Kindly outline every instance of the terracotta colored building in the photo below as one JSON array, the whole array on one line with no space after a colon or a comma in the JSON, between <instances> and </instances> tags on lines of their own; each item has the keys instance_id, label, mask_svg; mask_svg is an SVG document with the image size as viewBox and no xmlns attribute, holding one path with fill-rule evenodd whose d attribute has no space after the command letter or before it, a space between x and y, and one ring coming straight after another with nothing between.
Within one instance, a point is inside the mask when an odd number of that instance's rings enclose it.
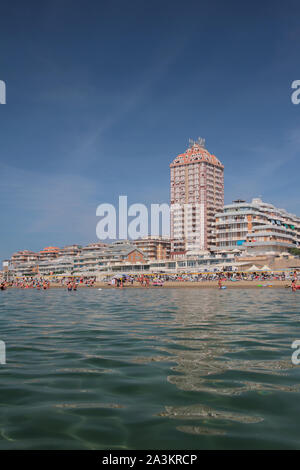
<instances>
[{"instance_id":1,"label":"terracotta colored building","mask_svg":"<svg viewBox=\"0 0 300 470\"><path fill-rule=\"evenodd\" d=\"M170 258L170 253L171 243L169 238L161 236L153 237L155 236L147 236L133 241L135 242L133 243L141 250L145 253L146 259L151 260L164 260Z\"/></svg>"},{"instance_id":2,"label":"terracotta colored building","mask_svg":"<svg viewBox=\"0 0 300 470\"><path fill-rule=\"evenodd\" d=\"M46 247L42 250L39 253L39 257L40 261L44 261L44 260L57 258L59 255L60 249L57 247L53 247L49 246L51 247Z\"/></svg>"},{"instance_id":3,"label":"terracotta colored building","mask_svg":"<svg viewBox=\"0 0 300 470\"><path fill-rule=\"evenodd\" d=\"M184 153L177 156L170 165L171 178L171 255L174 257L186 254L210 249L213 244L213 227L215 219L215 213L221 211L224 205L224 167L220 161L205 148L205 140L200 138L196 141L190 141L190 146Z\"/></svg>"}]
</instances>

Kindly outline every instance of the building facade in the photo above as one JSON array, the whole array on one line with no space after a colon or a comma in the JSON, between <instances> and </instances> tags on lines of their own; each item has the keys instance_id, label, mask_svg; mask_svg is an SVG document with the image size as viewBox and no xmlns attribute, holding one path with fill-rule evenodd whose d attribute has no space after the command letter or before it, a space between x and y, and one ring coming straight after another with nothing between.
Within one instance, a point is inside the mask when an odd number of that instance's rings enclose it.
<instances>
[{"instance_id":1,"label":"building facade","mask_svg":"<svg viewBox=\"0 0 300 470\"><path fill-rule=\"evenodd\" d=\"M59 250L59 257L66 256L74 256L78 255L81 251L82 247L83 246L75 244L73 245L69 245L64 247Z\"/></svg>"},{"instance_id":2,"label":"building facade","mask_svg":"<svg viewBox=\"0 0 300 470\"><path fill-rule=\"evenodd\" d=\"M42 261L48 260L50 259L54 259L58 257L60 249L58 247L54 247L50 246L51 247L46 247L42 250L39 253L39 260Z\"/></svg>"},{"instance_id":3,"label":"building facade","mask_svg":"<svg viewBox=\"0 0 300 470\"><path fill-rule=\"evenodd\" d=\"M206 150L204 138L196 141L190 141L190 146L184 153L177 156L170 165L171 207L171 257L183 256L186 254L199 252L210 249L213 244L213 227L215 219L215 213L221 211L224 205L224 167L220 161Z\"/></svg>"},{"instance_id":4,"label":"building facade","mask_svg":"<svg viewBox=\"0 0 300 470\"><path fill-rule=\"evenodd\" d=\"M122 263L126 264L135 263L139 264L146 262L145 254L132 243L127 241L118 241L111 244L92 244L85 248L84 246L80 254L74 257L74 273L77 274L91 273L104 271L108 269L113 265Z\"/></svg>"},{"instance_id":5,"label":"building facade","mask_svg":"<svg viewBox=\"0 0 300 470\"><path fill-rule=\"evenodd\" d=\"M36 253L32 251L28 250L21 250L13 254L10 261L12 266L16 266L23 263L30 262L34 263L39 259L39 255Z\"/></svg>"},{"instance_id":6,"label":"building facade","mask_svg":"<svg viewBox=\"0 0 300 470\"><path fill-rule=\"evenodd\" d=\"M171 244L170 239L166 237L160 236L155 237L153 236L147 236L139 239L134 240L134 244L141 250L145 253L145 258L149 260L164 260L170 258Z\"/></svg>"},{"instance_id":7,"label":"building facade","mask_svg":"<svg viewBox=\"0 0 300 470\"><path fill-rule=\"evenodd\" d=\"M226 250L241 249L245 250L250 254L257 255L269 253L270 254L276 254L286 251L290 248L297 247L300 242L300 218L293 214L288 213L286 210L277 208L273 205L265 202L258 198L254 198L250 203L240 200L234 201L232 204L224 206L224 210L216 214L215 225L215 244L217 250Z\"/></svg>"}]
</instances>

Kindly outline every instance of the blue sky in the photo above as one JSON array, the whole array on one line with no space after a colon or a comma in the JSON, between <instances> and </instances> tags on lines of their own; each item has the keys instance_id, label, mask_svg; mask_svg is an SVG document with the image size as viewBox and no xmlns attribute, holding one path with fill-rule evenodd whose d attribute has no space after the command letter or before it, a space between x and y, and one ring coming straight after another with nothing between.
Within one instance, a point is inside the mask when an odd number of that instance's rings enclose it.
<instances>
[{"instance_id":1,"label":"blue sky","mask_svg":"<svg viewBox=\"0 0 300 470\"><path fill-rule=\"evenodd\" d=\"M300 107L291 103L291 82L300 78L300 7L298 1L189 1L99 1L57 0L40 2L30 1L1 2L0 29L0 79L7 83L7 105L0 105L1 166L0 195L1 222L0 243L0 259L6 258L19 249L38 250L48 245L83 244L96 240L96 206L103 202L116 203L119 194L127 194L129 203L169 202L169 164L174 157L186 149L189 138L205 137L208 150L216 155L225 165L225 203L235 198L251 198L260 195L266 200L300 215L299 185Z\"/></svg>"}]
</instances>

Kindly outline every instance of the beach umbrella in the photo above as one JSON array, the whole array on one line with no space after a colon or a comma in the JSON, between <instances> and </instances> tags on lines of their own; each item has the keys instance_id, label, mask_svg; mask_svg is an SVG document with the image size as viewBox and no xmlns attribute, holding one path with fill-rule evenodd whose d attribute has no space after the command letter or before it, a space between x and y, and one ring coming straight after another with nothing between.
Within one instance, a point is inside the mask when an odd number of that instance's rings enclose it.
<instances>
[{"instance_id":1,"label":"beach umbrella","mask_svg":"<svg viewBox=\"0 0 300 470\"><path fill-rule=\"evenodd\" d=\"M254 265L247 270L249 271L251 272L252 271L257 271L260 269L256 266Z\"/></svg>"},{"instance_id":2,"label":"beach umbrella","mask_svg":"<svg viewBox=\"0 0 300 470\"><path fill-rule=\"evenodd\" d=\"M265 267L264 265L262 269L261 267L262 271L271 271L271 270L266 264Z\"/></svg>"}]
</instances>

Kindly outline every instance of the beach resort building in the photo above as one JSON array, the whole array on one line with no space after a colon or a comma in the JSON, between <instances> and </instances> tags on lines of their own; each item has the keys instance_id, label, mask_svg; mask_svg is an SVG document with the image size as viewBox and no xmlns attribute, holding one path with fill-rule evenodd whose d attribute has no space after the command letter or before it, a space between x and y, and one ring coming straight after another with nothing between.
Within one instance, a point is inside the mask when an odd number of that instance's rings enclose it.
<instances>
[{"instance_id":1,"label":"beach resort building","mask_svg":"<svg viewBox=\"0 0 300 470\"><path fill-rule=\"evenodd\" d=\"M116 262L111 265L107 265L99 275L108 274L120 274L153 273L164 273L168 274L179 273L188 273L211 272L235 269L236 261L236 253L212 253L206 252L201 255L192 255L176 259L156 260L146 260L138 263L122 262Z\"/></svg>"},{"instance_id":2,"label":"beach resort building","mask_svg":"<svg viewBox=\"0 0 300 470\"><path fill-rule=\"evenodd\" d=\"M29 262L36 263L39 258L39 254L29 250L20 250L13 254L11 258L10 263L12 266L16 266L23 263Z\"/></svg>"},{"instance_id":3,"label":"beach resort building","mask_svg":"<svg viewBox=\"0 0 300 470\"><path fill-rule=\"evenodd\" d=\"M133 243L126 241L117 241L117 242L100 247L96 245L94 250L92 250L90 245L88 250L84 250L85 246L82 251L78 256L74 257L74 273L80 274L97 272L109 270L113 266L116 264L129 264L138 265L146 261L145 253L141 250Z\"/></svg>"},{"instance_id":4,"label":"beach resort building","mask_svg":"<svg viewBox=\"0 0 300 470\"><path fill-rule=\"evenodd\" d=\"M140 250L142 250L145 255L145 258L149 260L164 260L170 257L171 246L171 242L168 237L160 236L148 236L138 239L133 242Z\"/></svg>"},{"instance_id":5,"label":"beach resort building","mask_svg":"<svg viewBox=\"0 0 300 470\"><path fill-rule=\"evenodd\" d=\"M64 247L59 250L59 257L64 256L74 256L78 255L81 251L82 250L82 246L80 245L74 244L76 245L69 245Z\"/></svg>"},{"instance_id":6,"label":"beach resort building","mask_svg":"<svg viewBox=\"0 0 300 470\"><path fill-rule=\"evenodd\" d=\"M300 218L293 214L287 212L286 210L277 208L273 205L265 202L258 198L254 198L250 203L242 200L238 200L224 207L223 211L216 213L215 219L214 242L217 250L230 250L239 249L246 250L248 254L255 255L268 254L273 255L284 252L291 248L297 247L300 243Z\"/></svg>"},{"instance_id":7,"label":"beach resort building","mask_svg":"<svg viewBox=\"0 0 300 470\"><path fill-rule=\"evenodd\" d=\"M5 266L6 270L10 270L13 275L18 277L23 276L33 276L66 275L83 275L92 274L111 269L115 264L133 265L138 269L141 264L147 262L147 258L145 252L138 248L133 242L125 241L117 241L111 244L93 243L83 247L76 255L72 254L74 249L73 245L70 251L70 255L59 256L62 251L55 247L49 247L49 249L44 249L45 256L35 256L34 260L28 259L25 255L19 256L15 254L14 259L18 261L13 264L11 260L7 260Z\"/></svg>"},{"instance_id":8,"label":"beach resort building","mask_svg":"<svg viewBox=\"0 0 300 470\"><path fill-rule=\"evenodd\" d=\"M60 249L58 247L54 247L50 246L51 247L46 247L42 250L39 253L39 260L42 261L50 259L54 259L58 257Z\"/></svg>"},{"instance_id":9,"label":"beach resort building","mask_svg":"<svg viewBox=\"0 0 300 470\"><path fill-rule=\"evenodd\" d=\"M233 270L236 264L236 257L235 253L207 253L200 255L191 255L183 258L159 260L147 260L141 251L133 247L123 247L121 251L114 249L109 253L103 254L103 257L98 256L92 265L90 258L86 261L81 259L80 264L78 264L78 257L60 257L56 259L41 261L38 266L28 262L21 264L14 268L10 268L10 274L12 278L33 277L40 277L44 278L74 276L81 277L94 276L98 279L108 276L118 274L167 273L188 273L211 272L223 270Z\"/></svg>"},{"instance_id":10,"label":"beach resort building","mask_svg":"<svg viewBox=\"0 0 300 470\"><path fill-rule=\"evenodd\" d=\"M100 262L103 252L107 248L107 244L101 242L91 243L83 247L80 252L74 258L74 271L90 271L92 272L99 268L101 261Z\"/></svg>"},{"instance_id":11,"label":"beach resort building","mask_svg":"<svg viewBox=\"0 0 300 470\"><path fill-rule=\"evenodd\" d=\"M222 211L224 204L224 167L220 161L205 148L205 140L200 138L196 141L190 140L190 144L187 150L183 153L177 156L170 165L171 227L171 256L176 258L184 255L188 253L198 253L202 251L210 249L213 244L213 227L215 219L215 213Z\"/></svg>"},{"instance_id":12,"label":"beach resort building","mask_svg":"<svg viewBox=\"0 0 300 470\"><path fill-rule=\"evenodd\" d=\"M72 275L74 268L74 258L70 256L64 256L54 259L50 259L39 262L37 269L38 274L42 276L63 274L64 275Z\"/></svg>"}]
</instances>

